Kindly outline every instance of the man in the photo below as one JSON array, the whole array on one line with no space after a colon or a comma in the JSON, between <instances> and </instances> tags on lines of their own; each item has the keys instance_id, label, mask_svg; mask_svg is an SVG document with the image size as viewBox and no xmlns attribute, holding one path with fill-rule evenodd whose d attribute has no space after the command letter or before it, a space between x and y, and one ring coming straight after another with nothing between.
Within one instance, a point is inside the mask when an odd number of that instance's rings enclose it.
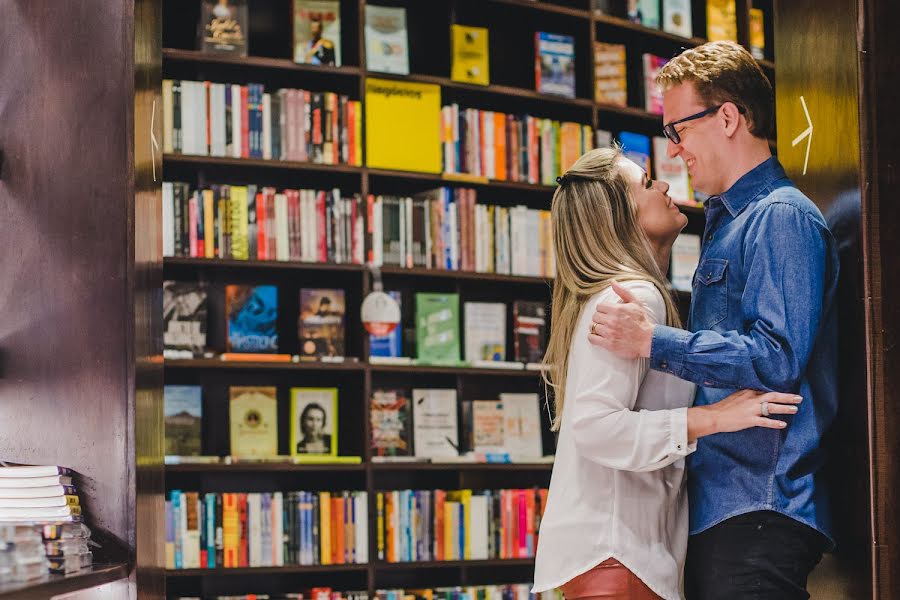
<instances>
[{"instance_id":1,"label":"man","mask_svg":"<svg viewBox=\"0 0 900 600\"><path fill-rule=\"evenodd\" d=\"M598 306L589 340L624 357L647 357L651 367L697 383L696 405L712 404L739 388L798 393L804 400L784 431L759 428L704 437L689 460L690 538L686 568L686 590L689 599L807 598L806 577L832 543L829 511L819 473L824 459L819 439L834 418L836 407L834 297L838 272L837 249L818 208L792 184L766 142L774 117L771 85L749 54L732 42L712 42L686 51L669 62L656 78L664 93L664 128L670 157L680 156L685 162L695 188L709 195L699 266L695 275L688 331L651 324L639 303L620 287L623 304Z\"/></svg>"}]
</instances>

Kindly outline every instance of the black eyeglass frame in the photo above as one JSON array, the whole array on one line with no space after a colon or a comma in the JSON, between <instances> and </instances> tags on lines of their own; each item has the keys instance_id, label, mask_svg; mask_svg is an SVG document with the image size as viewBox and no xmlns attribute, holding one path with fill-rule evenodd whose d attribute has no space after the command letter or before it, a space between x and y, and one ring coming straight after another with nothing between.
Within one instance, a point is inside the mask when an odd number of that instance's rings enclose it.
<instances>
[{"instance_id":1,"label":"black eyeglass frame","mask_svg":"<svg viewBox=\"0 0 900 600\"><path fill-rule=\"evenodd\" d=\"M702 118L710 114L717 112L724 104L720 104L689 116L663 125L663 133L666 138L676 144L681 144L681 139L680 134L676 131L675 126L679 124ZM739 113L743 114L744 110L742 106L737 106Z\"/></svg>"}]
</instances>

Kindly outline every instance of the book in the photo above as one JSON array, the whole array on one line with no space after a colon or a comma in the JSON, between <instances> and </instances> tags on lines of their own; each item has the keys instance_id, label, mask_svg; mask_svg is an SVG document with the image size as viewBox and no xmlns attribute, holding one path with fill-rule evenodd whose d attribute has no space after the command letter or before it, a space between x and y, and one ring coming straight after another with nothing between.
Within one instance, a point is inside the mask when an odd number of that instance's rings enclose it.
<instances>
[{"instance_id":1,"label":"book","mask_svg":"<svg viewBox=\"0 0 900 600\"><path fill-rule=\"evenodd\" d=\"M227 352L277 353L278 347L277 319L278 313L277 287L273 285L239 285L234 284L226 286L225 308L227 317Z\"/></svg>"},{"instance_id":2,"label":"book","mask_svg":"<svg viewBox=\"0 0 900 600\"><path fill-rule=\"evenodd\" d=\"M537 458L543 456L540 420L540 407L538 394L532 393L500 393L500 400L503 407L504 423L503 427L504 447L509 454L516 459L528 459Z\"/></svg>"},{"instance_id":3,"label":"book","mask_svg":"<svg viewBox=\"0 0 900 600\"><path fill-rule=\"evenodd\" d=\"M471 411L472 444L470 449L477 453L493 453L506 452L504 432L504 420L503 403L497 400L476 400L472 402Z\"/></svg>"},{"instance_id":4,"label":"book","mask_svg":"<svg viewBox=\"0 0 900 600\"><path fill-rule=\"evenodd\" d=\"M623 148L623 153L625 157L634 162L648 173L651 173L650 168L650 137L632 132L623 131L618 134L618 139Z\"/></svg>"},{"instance_id":5,"label":"book","mask_svg":"<svg viewBox=\"0 0 900 600\"><path fill-rule=\"evenodd\" d=\"M8 475L0 476L0 494L3 490L10 489L37 488L52 486L72 486L72 475L56 474L58 475L32 476L24 476Z\"/></svg>"},{"instance_id":6,"label":"book","mask_svg":"<svg viewBox=\"0 0 900 600\"><path fill-rule=\"evenodd\" d=\"M76 490L75 486L69 485L47 485L49 486L29 487L7 487L0 487L0 498L5 499L25 499L48 498L53 498L76 494Z\"/></svg>"},{"instance_id":7,"label":"book","mask_svg":"<svg viewBox=\"0 0 900 600\"><path fill-rule=\"evenodd\" d=\"M624 44L605 43L598 41L594 45L595 97L596 102L620 106L627 106L627 85L626 50Z\"/></svg>"},{"instance_id":8,"label":"book","mask_svg":"<svg viewBox=\"0 0 900 600\"><path fill-rule=\"evenodd\" d=\"M163 281L163 337L165 358L192 358L202 356L207 342L207 313L208 291L206 282L191 282Z\"/></svg>"},{"instance_id":9,"label":"book","mask_svg":"<svg viewBox=\"0 0 900 600\"><path fill-rule=\"evenodd\" d=\"M440 363L458 363L460 359L459 306L459 294L416 293L416 328L417 358L421 361Z\"/></svg>"},{"instance_id":10,"label":"book","mask_svg":"<svg viewBox=\"0 0 900 600\"><path fill-rule=\"evenodd\" d=\"M652 141L653 149L653 163L656 179L666 182L669 186L668 194L676 204L692 206L696 205L690 183L686 164L680 157L670 158L667 153L668 139L660 137L653 137Z\"/></svg>"},{"instance_id":11,"label":"book","mask_svg":"<svg viewBox=\"0 0 900 600\"><path fill-rule=\"evenodd\" d=\"M72 471L65 467L54 465L14 465L4 463L0 468L0 487L6 487L6 483L12 480L19 480L31 478L37 478L68 477L72 476ZM23 487L21 486L9 486L12 487Z\"/></svg>"},{"instance_id":12,"label":"book","mask_svg":"<svg viewBox=\"0 0 900 600\"><path fill-rule=\"evenodd\" d=\"M336 357L344 355L345 321L345 293L343 289L324 289L300 288L300 311L298 322L299 351L301 360L318 359L325 357Z\"/></svg>"},{"instance_id":13,"label":"book","mask_svg":"<svg viewBox=\"0 0 900 600\"><path fill-rule=\"evenodd\" d=\"M538 92L563 96L570 98L575 98L575 49L573 36L564 35L537 31L535 35L536 46L535 51L535 74L536 88Z\"/></svg>"},{"instance_id":14,"label":"book","mask_svg":"<svg viewBox=\"0 0 900 600\"><path fill-rule=\"evenodd\" d=\"M673 289L688 292L692 291L693 278L699 262L701 244L699 235L680 233L672 245L670 274Z\"/></svg>"},{"instance_id":15,"label":"book","mask_svg":"<svg viewBox=\"0 0 900 600\"><path fill-rule=\"evenodd\" d=\"M401 7L386 7L366 4L365 9L365 36L367 69L373 71L409 75L408 46L408 36L406 22L406 9Z\"/></svg>"},{"instance_id":16,"label":"book","mask_svg":"<svg viewBox=\"0 0 900 600\"><path fill-rule=\"evenodd\" d=\"M338 388L291 388L291 433L290 444L292 456L305 455L325 455L336 457L338 445Z\"/></svg>"},{"instance_id":17,"label":"book","mask_svg":"<svg viewBox=\"0 0 900 600\"><path fill-rule=\"evenodd\" d=\"M194 456L201 454L202 393L202 386L192 385L165 385L164 390L165 455Z\"/></svg>"},{"instance_id":18,"label":"book","mask_svg":"<svg viewBox=\"0 0 900 600\"><path fill-rule=\"evenodd\" d=\"M206 52L226 54L236 56L247 56L248 11L247 0L202 0L201 9L201 18L199 26L199 50Z\"/></svg>"},{"instance_id":19,"label":"book","mask_svg":"<svg viewBox=\"0 0 900 600\"><path fill-rule=\"evenodd\" d=\"M277 395L275 386L233 386L229 388L230 447L230 455L240 457L261 457L278 455L277 441L278 437Z\"/></svg>"},{"instance_id":20,"label":"book","mask_svg":"<svg viewBox=\"0 0 900 600\"><path fill-rule=\"evenodd\" d=\"M513 306L513 321L514 355L515 360L527 363L538 363L542 361L546 350L547 324L546 319L547 308L544 302L526 301L514 301Z\"/></svg>"},{"instance_id":21,"label":"book","mask_svg":"<svg viewBox=\"0 0 900 600\"><path fill-rule=\"evenodd\" d=\"M760 60L765 59L765 39L764 16L762 9L756 8L750 8L749 13L749 45L751 54L755 59Z\"/></svg>"},{"instance_id":22,"label":"book","mask_svg":"<svg viewBox=\"0 0 900 600\"><path fill-rule=\"evenodd\" d=\"M634 22L650 28L660 28L660 17L659 6L660 0L629 0L628 5L628 19Z\"/></svg>"},{"instance_id":23,"label":"book","mask_svg":"<svg viewBox=\"0 0 900 600\"><path fill-rule=\"evenodd\" d=\"M440 120L441 110L441 89L439 85L367 78L365 99L366 149L366 162L369 167L433 173L440 173L442 165ZM374 7L366 5L367 10Z\"/></svg>"},{"instance_id":24,"label":"book","mask_svg":"<svg viewBox=\"0 0 900 600\"><path fill-rule=\"evenodd\" d=\"M369 335L369 356L371 361L372 357L391 358L397 358L402 357L402 345L403 331L401 322L389 333L385 335L377 335L373 333ZM387 291L386 293L396 301L402 312L402 294L398 291Z\"/></svg>"},{"instance_id":25,"label":"book","mask_svg":"<svg viewBox=\"0 0 900 600\"><path fill-rule=\"evenodd\" d=\"M464 306L465 328L465 360L470 362L481 361L505 361L506 355L506 304L500 303L466 302Z\"/></svg>"},{"instance_id":26,"label":"book","mask_svg":"<svg viewBox=\"0 0 900 600\"><path fill-rule=\"evenodd\" d=\"M707 26L707 35L708 41L737 41L736 11L735 0L706 0Z\"/></svg>"},{"instance_id":27,"label":"book","mask_svg":"<svg viewBox=\"0 0 900 600\"><path fill-rule=\"evenodd\" d=\"M341 37L340 4L339 0L293 0L293 32L294 62L304 64L341 66Z\"/></svg>"},{"instance_id":28,"label":"book","mask_svg":"<svg viewBox=\"0 0 900 600\"><path fill-rule=\"evenodd\" d=\"M369 409L371 432L371 448L373 456L409 456L412 452L412 438L410 397L408 393L402 390L392 389L390 390L375 390L371 396Z\"/></svg>"},{"instance_id":29,"label":"book","mask_svg":"<svg viewBox=\"0 0 900 600\"><path fill-rule=\"evenodd\" d=\"M459 441L456 389L412 389L413 411L413 448L416 457L450 457L459 455L458 447Z\"/></svg>"},{"instance_id":30,"label":"book","mask_svg":"<svg viewBox=\"0 0 900 600\"><path fill-rule=\"evenodd\" d=\"M489 33L487 28L452 24L451 29L451 63L451 80L460 82L483 85L489 85Z\"/></svg>"},{"instance_id":31,"label":"book","mask_svg":"<svg viewBox=\"0 0 900 600\"><path fill-rule=\"evenodd\" d=\"M230 352L220 354L218 359L227 362L291 362L293 357L289 354L250 353Z\"/></svg>"},{"instance_id":32,"label":"book","mask_svg":"<svg viewBox=\"0 0 900 600\"><path fill-rule=\"evenodd\" d=\"M664 58L654 55L645 53L642 57L643 62L645 110L654 114L663 114L663 103L662 92L656 81L656 77L668 60Z\"/></svg>"},{"instance_id":33,"label":"book","mask_svg":"<svg viewBox=\"0 0 900 600\"><path fill-rule=\"evenodd\" d=\"M692 37L692 13L691 0L663 0L663 12L662 27L664 31L670 33L688 38Z\"/></svg>"}]
</instances>

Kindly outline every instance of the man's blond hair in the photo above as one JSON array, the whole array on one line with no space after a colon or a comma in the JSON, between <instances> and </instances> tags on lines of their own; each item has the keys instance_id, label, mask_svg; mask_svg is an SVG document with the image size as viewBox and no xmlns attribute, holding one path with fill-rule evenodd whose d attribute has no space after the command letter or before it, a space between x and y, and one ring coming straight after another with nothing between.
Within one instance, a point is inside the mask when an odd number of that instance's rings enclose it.
<instances>
[{"instance_id":1,"label":"man's blond hair","mask_svg":"<svg viewBox=\"0 0 900 600\"><path fill-rule=\"evenodd\" d=\"M698 94L708 108L730 102L742 109L751 135L766 139L772 130L774 115L773 91L770 82L750 54L737 43L728 41L715 41L687 50L669 61L656 76L656 83L665 91L683 83L693 83Z\"/></svg>"}]
</instances>

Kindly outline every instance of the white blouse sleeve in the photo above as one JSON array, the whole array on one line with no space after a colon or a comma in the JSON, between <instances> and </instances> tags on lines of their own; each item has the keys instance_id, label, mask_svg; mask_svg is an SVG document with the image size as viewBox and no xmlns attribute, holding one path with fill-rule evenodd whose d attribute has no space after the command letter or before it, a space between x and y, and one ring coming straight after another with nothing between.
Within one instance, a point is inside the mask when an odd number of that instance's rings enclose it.
<instances>
[{"instance_id":1,"label":"white blouse sleeve","mask_svg":"<svg viewBox=\"0 0 900 600\"><path fill-rule=\"evenodd\" d=\"M571 347L574 355L569 359L578 361L577 369L568 371L574 376L571 385L567 382L565 410L573 410L570 423L578 453L585 458L610 468L631 471L650 471L662 468L693 452L697 444L687 444L687 408L664 410L633 410L640 387L648 370L648 359L623 359L604 349L590 344L586 334ZM624 285L645 305L654 323L659 323L665 312L665 305L659 292L651 284L636 282ZM577 332L587 332L597 301L592 298L582 315ZM603 295L607 302L618 302L618 296Z\"/></svg>"}]
</instances>

